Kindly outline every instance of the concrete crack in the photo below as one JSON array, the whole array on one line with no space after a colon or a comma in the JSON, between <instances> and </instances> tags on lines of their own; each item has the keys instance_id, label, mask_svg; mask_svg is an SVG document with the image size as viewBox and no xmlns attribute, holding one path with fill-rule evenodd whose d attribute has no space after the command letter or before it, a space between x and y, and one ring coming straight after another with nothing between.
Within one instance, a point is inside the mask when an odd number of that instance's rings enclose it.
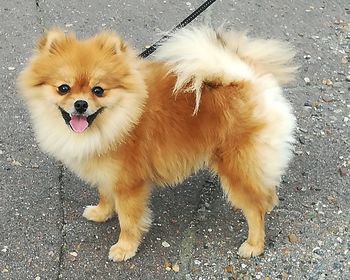
<instances>
[{"instance_id":1,"label":"concrete crack","mask_svg":"<svg viewBox=\"0 0 350 280\"><path fill-rule=\"evenodd\" d=\"M43 0L35 0L35 8L37 12L36 17L38 24L42 30L43 32L45 28L44 27L43 18L42 13L43 15L43 10L41 6L41 1Z\"/></svg>"},{"instance_id":2,"label":"concrete crack","mask_svg":"<svg viewBox=\"0 0 350 280\"><path fill-rule=\"evenodd\" d=\"M60 226L61 236L62 242L59 251L58 268L56 280L60 279L61 275L61 270L63 262L64 252L66 245L66 228L65 230L66 224L66 216L64 204L64 193L63 189L64 185L63 180L64 168L62 164L60 164L59 167L58 184L59 182L59 197L60 207L61 221Z\"/></svg>"},{"instance_id":3,"label":"concrete crack","mask_svg":"<svg viewBox=\"0 0 350 280\"><path fill-rule=\"evenodd\" d=\"M217 179L207 174L203 171L198 174L199 177L204 179L201 183L202 188L200 190L196 208L193 214L192 219L187 230L184 233L184 237L181 243L179 256L180 262L185 269L183 269L179 276L185 278L186 274L190 273L192 266L191 261L193 257L192 254L196 243L197 227L198 223L206 219L206 210L214 198L213 192L217 191L219 183L218 184Z\"/></svg>"}]
</instances>

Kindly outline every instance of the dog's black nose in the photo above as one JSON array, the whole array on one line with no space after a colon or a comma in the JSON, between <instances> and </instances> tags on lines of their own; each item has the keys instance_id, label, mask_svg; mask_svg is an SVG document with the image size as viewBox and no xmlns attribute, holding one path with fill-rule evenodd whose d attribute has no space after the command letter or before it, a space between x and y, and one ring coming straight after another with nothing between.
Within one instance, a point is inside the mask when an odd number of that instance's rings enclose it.
<instances>
[{"instance_id":1,"label":"dog's black nose","mask_svg":"<svg viewBox=\"0 0 350 280\"><path fill-rule=\"evenodd\" d=\"M82 100L77 100L74 104L74 106L77 112L81 114L85 112L86 111L88 107L88 103L86 101Z\"/></svg>"}]
</instances>

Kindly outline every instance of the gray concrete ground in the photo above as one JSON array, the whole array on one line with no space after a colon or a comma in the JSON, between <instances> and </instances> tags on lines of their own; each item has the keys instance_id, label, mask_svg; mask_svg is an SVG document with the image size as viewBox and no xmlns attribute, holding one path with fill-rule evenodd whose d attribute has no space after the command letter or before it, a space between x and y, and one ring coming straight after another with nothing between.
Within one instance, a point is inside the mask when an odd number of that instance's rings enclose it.
<instances>
[{"instance_id":1,"label":"gray concrete ground","mask_svg":"<svg viewBox=\"0 0 350 280\"><path fill-rule=\"evenodd\" d=\"M97 202L96 192L52 159L46 157L37 147L23 103L16 94L15 79L30 55L36 39L49 27L55 25L75 31L81 36L87 36L104 29L116 30L140 50L160 37L163 32L170 29L201 4L201 0L181 1L174 0L158 1L67 0L57 1L34 0L28 1L0 1L0 58L1 64L0 103L1 113L0 132L0 220L0 279L350 279L349 224L350 108L350 49L350 4L347 0L309 1L257 1L218 1L198 21L211 21L215 26L225 21L228 27L242 30L249 29L252 34L267 38L278 38L291 42L298 51L297 61L301 66L296 82L284 92L293 105L298 119L296 154L287 174L283 178L279 193L281 204L267 217L267 234L266 251L263 256L247 260L239 259L236 252L247 233L247 227L240 212L232 210L223 198L218 182L204 171L190 178L175 189L159 190L154 193L152 204L155 217L151 231L146 235L136 257L124 263L112 263L107 258L109 247L117 241L118 221L114 219L104 224L95 224L87 221L81 216L84 206ZM163 247L164 240L171 246Z\"/></svg>"}]
</instances>

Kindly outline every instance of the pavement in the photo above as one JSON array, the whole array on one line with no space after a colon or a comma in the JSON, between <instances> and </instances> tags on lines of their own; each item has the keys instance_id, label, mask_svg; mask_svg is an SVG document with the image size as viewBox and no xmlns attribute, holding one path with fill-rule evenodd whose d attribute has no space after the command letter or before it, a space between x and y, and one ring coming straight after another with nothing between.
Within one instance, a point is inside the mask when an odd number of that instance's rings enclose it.
<instances>
[{"instance_id":1,"label":"pavement","mask_svg":"<svg viewBox=\"0 0 350 280\"><path fill-rule=\"evenodd\" d=\"M298 50L297 61L300 67L296 82L285 89L285 94L292 104L298 120L296 135L295 156L279 188L280 205L267 217L267 239L265 255L248 260L240 259L235 252L247 236L247 226L241 212L232 209L224 199L217 179L202 171L192 176L176 188L155 191L152 200L154 215L153 225L134 258L122 263L111 263L107 257L110 246L116 242L119 229L117 220L113 219L103 224L96 224L85 220L81 215L85 206L98 202L96 191L67 170L59 163L43 154L37 146L25 107L16 92L15 79L31 54L36 39L50 26L60 26L83 37L107 29L116 30L140 51L158 39L201 4L200 0L182 1L177 0L155 1L70 0L54 1L39 0L23 1L16 0L10 1L0 0L0 109L1 113L0 128L0 279L217 279L350 279L349 225L350 209L349 177L350 161L350 4L348 0L275 1L217 1L196 22L211 22L215 27L226 21L226 27L249 31L252 35L289 41Z\"/></svg>"}]
</instances>

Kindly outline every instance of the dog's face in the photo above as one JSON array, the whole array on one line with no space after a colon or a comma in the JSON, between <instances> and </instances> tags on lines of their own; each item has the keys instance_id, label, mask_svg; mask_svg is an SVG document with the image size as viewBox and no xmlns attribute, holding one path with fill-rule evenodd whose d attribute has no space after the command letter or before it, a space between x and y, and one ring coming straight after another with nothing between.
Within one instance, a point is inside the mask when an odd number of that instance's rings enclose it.
<instances>
[{"instance_id":1,"label":"dog's face","mask_svg":"<svg viewBox=\"0 0 350 280\"><path fill-rule=\"evenodd\" d=\"M67 35L59 30L53 30L44 35L38 43L37 52L28 67L24 70L19 79L19 85L31 111L35 129L38 135L44 138L59 130L60 135L56 137L67 137L71 140L79 136L72 136L72 134L84 136L87 142L89 137L94 141L107 142L117 138L119 134L128 129L130 122L134 122L139 114L140 108L145 99L146 91L143 80L138 69L138 62L136 57L124 42L114 33L103 33L81 42L72 35ZM100 146L107 143L99 143Z\"/></svg>"},{"instance_id":2,"label":"dog's face","mask_svg":"<svg viewBox=\"0 0 350 280\"><path fill-rule=\"evenodd\" d=\"M118 38L115 34L109 33L104 33L85 41L79 41L73 36L68 36L60 31L51 31L42 38L38 45L38 50L39 54L33 64L34 72L32 76L33 80L33 86L37 86L42 88L41 95L43 102L48 102L47 106L55 105L62 115L62 119L75 133L83 133L90 125L91 127L98 116L106 108L117 106L123 91L132 89L132 76L125 53L128 51L125 43Z\"/></svg>"}]
</instances>

